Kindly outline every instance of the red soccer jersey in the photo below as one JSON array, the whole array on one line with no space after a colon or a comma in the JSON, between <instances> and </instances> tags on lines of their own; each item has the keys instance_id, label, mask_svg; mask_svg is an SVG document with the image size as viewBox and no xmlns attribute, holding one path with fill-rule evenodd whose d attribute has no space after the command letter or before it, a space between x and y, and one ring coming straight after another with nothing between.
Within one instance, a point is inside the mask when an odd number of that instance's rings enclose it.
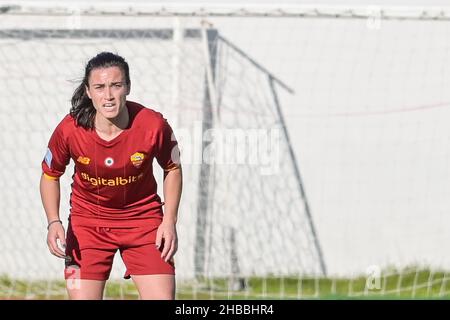
<instances>
[{"instance_id":1,"label":"red soccer jersey","mask_svg":"<svg viewBox=\"0 0 450 320\"><path fill-rule=\"evenodd\" d=\"M57 126L50 139L46 156L42 162L42 168L45 174L51 178L58 178L63 174L71 158L75 162L71 198L71 219L84 224L108 227L119 226L137 226L151 222L153 218L161 219L163 203L157 193L157 186L153 173L152 164L154 157L166 172L179 167L179 153L177 144L171 128L161 114L136 103L127 101L127 106L130 118L128 127L112 140L106 141L99 137L95 130L89 130L76 125L76 120L68 114Z\"/></svg>"}]
</instances>

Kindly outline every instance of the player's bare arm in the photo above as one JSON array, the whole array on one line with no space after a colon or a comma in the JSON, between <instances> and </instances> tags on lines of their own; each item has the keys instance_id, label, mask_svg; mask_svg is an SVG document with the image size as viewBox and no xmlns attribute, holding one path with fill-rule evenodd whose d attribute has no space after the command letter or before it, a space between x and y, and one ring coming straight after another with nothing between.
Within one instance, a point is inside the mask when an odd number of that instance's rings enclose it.
<instances>
[{"instance_id":1,"label":"player's bare arm","mask_svg":"<svg viewBox=\"0 0 450 320\"><path fill-rule=\"evenodd\" d=\"M65 258L65 254L58 244L58 239L63 249L65 246L65 231L60 219L59 215L60 193L60 186L59 179L53 178L44 174L42 174L40 182L40 192L42 201L47 218L48 225L47 244L51 253L60 258Z\"/></svg>"},{"instance_id":2,"label":"player's bare arm","mask_svg":"<svg viewBox=\"0 0 450 320\"><path fill-rule=\"evenodd\" d=\"M176 230L176 225L179 205L182 189L182 173L181 164L178 168L173 170L164 172L164 183L163 188L165 203L163 223L159 227L156 240L156 244L157 248L162 248L161 256L166 262L172 259L176 252L178 247L178 240Z\"/></svg>"}]
</instances>

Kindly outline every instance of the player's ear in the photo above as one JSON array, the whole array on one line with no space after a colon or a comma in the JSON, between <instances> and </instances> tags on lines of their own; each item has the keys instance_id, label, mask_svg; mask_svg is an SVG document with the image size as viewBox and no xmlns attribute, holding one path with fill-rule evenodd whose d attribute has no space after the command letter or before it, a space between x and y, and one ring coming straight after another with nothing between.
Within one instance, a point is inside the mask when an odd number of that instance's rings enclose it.
<instances>
[{"instance_id":1,"label":"player's ear","mask_svg":"<svg viewBox=\"0 0 450 320\"><path fill-rule=\"evenodd\" d=\"M85 86L85 91L87 96L91 99L92 99L89 91L89 88L86 84Z\"/></svg>"},{"instance_id":2,"label":"player's ear","mask_svg":"<svg viewBox=\"0 0 450 320\"><path fill-rule=\"evenodd\" d=\"M129 95L130 94L131 84L132 83L129 83L126 85L127 87L126 95Z\"/></svg>"}]
</instances>

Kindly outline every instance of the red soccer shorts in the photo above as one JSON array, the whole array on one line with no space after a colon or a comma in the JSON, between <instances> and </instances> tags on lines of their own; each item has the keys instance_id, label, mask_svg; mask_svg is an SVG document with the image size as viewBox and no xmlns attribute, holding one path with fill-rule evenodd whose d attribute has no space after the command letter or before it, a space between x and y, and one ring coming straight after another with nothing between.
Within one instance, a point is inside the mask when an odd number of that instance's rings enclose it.
<instances>
[{"instance_id":1,"label":"red soccer shorts","mask_svg":"<svg viewBox=\"0 0 450 320\"><path fill-rule=\"evenodd\" d=\"M124 276L125 279L129 279L131 275L175 274L174 261L165 262L161 257L161 251L156 248L155 243L158 226L152 225L140 227L128 227L124 228L75 225L69 223L66 242L66 257L65 279L75 279L73 278L96 280L108 280L111 271L115 253L119 250L124 263L127 269Z\"/></svg>"}]
</instances>

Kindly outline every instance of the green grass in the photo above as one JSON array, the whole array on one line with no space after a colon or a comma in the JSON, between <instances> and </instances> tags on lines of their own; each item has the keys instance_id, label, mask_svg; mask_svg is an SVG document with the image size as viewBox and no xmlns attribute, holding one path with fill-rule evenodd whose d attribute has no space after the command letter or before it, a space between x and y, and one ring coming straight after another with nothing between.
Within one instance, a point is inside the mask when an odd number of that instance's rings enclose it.
<instances>
[{"instance_id":1,"label":"green grass","mask_svg":"<svg viewBox=\"0 0 450 320\"><path fill-rule=\"evenodd\" d=\"M331 299L335 300L346 299L450 299L450 273L423 269L409 268L399 271L393 270L385 271L381 275L378 288L370 290L366 289L366 277L362 276L350 278L306 278L269 276L265 278L251 277L241 282L243 286L239 289L230 290L230 280L225 278L199 279L191 282L177 283L177 293L176 298L181 300L188 299L299 299ZM0 276L0 299L67 299L64 281L32 281L15 280L5 276ZM138 299L138 294L132 281L119 280L121 281L109 281L105 289L105 299Z\"/></svg>"}]
</instances>

